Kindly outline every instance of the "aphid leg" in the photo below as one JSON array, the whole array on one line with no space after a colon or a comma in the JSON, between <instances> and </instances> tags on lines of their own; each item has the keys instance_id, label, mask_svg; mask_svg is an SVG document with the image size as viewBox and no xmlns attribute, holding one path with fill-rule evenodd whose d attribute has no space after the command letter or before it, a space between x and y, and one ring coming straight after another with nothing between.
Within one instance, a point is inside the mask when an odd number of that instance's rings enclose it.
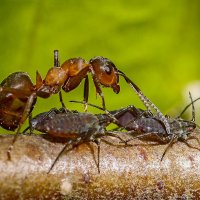
<instances>
[{"instance_id":1,"label":"aphid leg","mask_svg":"<svg viewBox=\"0 0 200 200\"><path fill-rule=\"evenodd\" d=\"M196 147L193 146L188 143L186 139L181 138L181 140L180 141L184 143L190 148L195 149L200 151L200 148ZM197 139L198 143L199 143L199 142L198 138L194 138L192 139ZM190 139L191 139L191 138L190 137Z\"/></svg>"},{"instance_id":2,"label":"aphid leg","mask_svg":"<svg viewBox=\"0 0 200 200\"><path fill-rule=\"evenodd\" d=\"M94 141L96 143L97 147L97 165L98 173L100 173L100 141L102 140L98 139Z\"/></svg>"},{"instance_id":3,"label":"aphid leg","mask_svg":"<svg viewBox=\"0 0 200 200\"><path fill-rule=\"evenodd\" d=\"M151 132L149 133L143 133L139 135L134 136L133 135L131 139L125 141L127 142L127 143L131 141L136 138L140 138L151 135L155 135L158 139L164 143L166 143L166 142L163 138L159 136L158 132ZM129 131L127 131L126 134L133 134L138 132L134 130L133 130Z\"/></svg>"},{"instance_id":4,"label":"aphid leg","mask_svg":"<svg viewBox=\"0 0 200 200\"><path fill-rule=\"evenodd\" d=\"M33 93L28 99L28 100L24 109L24 111L22 115L21 119L19 123L19 125L13 140L12 143L9 147L7 151L8 160L11 160L11 152L13 148L14 144L17 139L18 135L20 132L21 127L30 114L32 106L36 98L36 93Z\"/></svg>"},{"instance_id":5,"label":"aphid leg","mask_svg":"<svg viewBox=\"0 0 200 200\"><path fill-rule=\"evenodd\" d=\"M113 137L118 138L121 142L126 144L126 141L116 134L120 134L122 132L118 131L106 131L106 135L104 136L109 136Z\"/></svg>"},{"instance_id":6,"label":"aphid leg","mask_svg":"<svg viewBox=\"0 0 200 200\"><path fill-rule=\"evenodd\" d=\"M200 147L200 141L197 137L193 136L191 136L186 140L191 140L192 139L196 140Z\"/></svg>"},{"instance_id":7,"label":"aphid leg","mask_svg":"<svg viewBox=\"0 0 200 200\"><path fill-rule=\"evenodd\" d=\"M172 137L165 150L161 158L161 162L162 161L165 155L169 149L173 144L175 141L176 139L177 141L177 137L174 135L172 135Z\"/></svg>"},{"instance_id":8,"label":"aphid leg","mask_svg":"<svg viewBox=\"0 0 200 200\"><path fill-rule=\"evenodd\" d=\"M146 106L147 110L151 110L150 109L151 106L156 112L158 116L165 126L167 134L170 135L172 135L170 130L170 126L167 120L160 110L144 95L137 85L132 82L124 73L118 70L118 74L122 76L123 76L126 81L134 90L138 95L141 100L144 104Z\"/></svg>"},{"instance_id":9,"label":"aphid leg","mask_svg":"<svg viewBox=\"0 0 200 200\"><path fill-rule=\"evenodd\" d=\"M189 95L192 105L192 117L191 121L194 122L195 122L195 109L194 104L191 93L189 91Z\"/></svg>"},{"instance_id":10,"label":"aphid leg","mask_svg":"<svg viewBox=\"0 0 200 200\"><path fill-rule=\"evenodd\" d=\"M88 75L86 75L84 83L84 101L83 99L84 105L84 112L87 112L88 107L88 103L89 89L89 82Z\"/></svg>"},{"instance_id":11,"label":"aphid leg","mask_svg":"<svg viewBox=\"0 0 200 200\"><path fill-rule=\"evenodd\" d=\"M60 157L65 150L69 151L73 149L74 147L75 146L79 144L80 144L80 143L82 139L83 138L78 138L75 140L69 140L64 146L59 153L56 158L53 162L47 173L48 175L53 168ZM68 149L66 148L69 147Z\"/></svg>"}]
</instances>

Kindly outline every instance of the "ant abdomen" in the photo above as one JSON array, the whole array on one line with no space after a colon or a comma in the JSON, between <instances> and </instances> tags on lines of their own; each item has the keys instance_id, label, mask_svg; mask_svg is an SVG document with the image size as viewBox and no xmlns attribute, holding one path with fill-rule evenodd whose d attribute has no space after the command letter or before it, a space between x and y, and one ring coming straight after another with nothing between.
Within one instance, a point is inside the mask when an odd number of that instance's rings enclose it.
<instances>
[{"instance_id":1,"label":"ant abdomen","mask_svg":"<svg viewBox=\"0 0 200 200\"><path fill-rule=\"evenodd\" d=\"M34 86L30 78L27 73L23 72L15 72L10 75L6 78L4 79L0 85L1 89L0 96L0 125L4 128L8 130L14 131L19 125L19 123L23 114L26 104L30 95L34 90ZM36 100L35 98L33 105L35 104Z\"/></svg>"}]
</instances>

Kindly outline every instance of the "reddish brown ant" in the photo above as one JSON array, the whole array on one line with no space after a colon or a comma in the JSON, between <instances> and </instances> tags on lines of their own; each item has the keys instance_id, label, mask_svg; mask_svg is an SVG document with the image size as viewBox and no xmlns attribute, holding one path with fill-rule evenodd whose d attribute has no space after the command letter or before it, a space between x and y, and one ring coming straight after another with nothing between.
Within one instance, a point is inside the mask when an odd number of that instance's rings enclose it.
<instances>
[{"instance_id":1,"label":"reddish brown ant","mask_svg":"<svg viewBox=\"0 0 200 200\"><path fill-rule=\"evenodd\" d=\"M96 91L100 96L102 100L102 106L105 111L109 114L110 113L106 110L105 101L100 85L107 87L111 87L115 93L119 93L120 87L118 84L119 80L119 76L124 77L125 81L132 87L149 111L150 107L151 107L156 111L160 118L160 119L164 124L169 135L170 133L170 127L168 122L165 117L160 111L142 92L137 85L132 82L122 71L118 70L112 61L103 57L99 56L93 58L88 62L81 58L74 58L67 60L59 67L54 67L49 70L44 80L43 81L39 73L37 73L38 86L37 93L42 95L48 97L52 94L60 93L61 87L65 92L69 92L77 87L83 79L85 79L84 90L84 95L85 109L87 105L89 90L88 86L89 84L88 77L88 73L91 73L96 90ZM61 92L60 95L61 98Z\"/></svg>"}]
</instances>

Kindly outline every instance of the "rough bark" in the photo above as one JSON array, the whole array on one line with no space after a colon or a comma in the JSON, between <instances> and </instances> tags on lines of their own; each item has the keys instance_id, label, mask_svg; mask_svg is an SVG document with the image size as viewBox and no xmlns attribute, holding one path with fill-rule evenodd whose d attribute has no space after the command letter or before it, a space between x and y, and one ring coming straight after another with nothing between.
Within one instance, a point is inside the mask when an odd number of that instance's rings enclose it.
<instances>
[{"instance_id":1,"label":"rough bark","mask_svg":"<svg viewBox=\"0 0 200 200\"><path fill-rule=\"evenodd\" d=\"M0 199L97 199L180 199L200 199L200 151L190 148L183 143L177 142L167 153L162 163L160 159L167 145L149 145L136 139L132 142L133 146L129 147L125 147L122 145L113 145L103 142L101 143L100 166L101 171L99 174L96 166L97 154L97 146L93 143L83 144L62 155L51 172L47 174L48 170L58 153L65 144L48 140L38 135L20 135L14 146L12 153L12 160L8 162L6 152L8 147L11 143L13 136L0 136ZM104 139L111 141L111 143L119 143L116 138L108 137ZM191 145L198 146L196 140L189 140ZM200 139L198 130L193 134Z\"/></svg>"}]
</instances>

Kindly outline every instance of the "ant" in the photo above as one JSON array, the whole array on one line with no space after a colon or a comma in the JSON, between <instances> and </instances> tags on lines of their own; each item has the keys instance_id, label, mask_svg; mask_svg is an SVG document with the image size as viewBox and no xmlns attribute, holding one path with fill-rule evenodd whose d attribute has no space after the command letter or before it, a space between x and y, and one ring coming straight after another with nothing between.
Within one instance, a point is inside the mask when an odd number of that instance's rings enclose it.
<instances>
[{"instance_id":1,"label":"ant","mask_svg":"<svg viewBox=\"0 0 200 200\"><path fill-rule=\"evenodd\" d=\"M96 90L97 94L99 94L102 100L102 106L105 112L109 115L109 113L106 109L104 96L100 86L102 85L105 87L111 87L115 93L119 93L120 87L118 84L119 80L119 76L122 76L129 85L131 86L148 110L150 111L150 108L153 108L159 116L160 119L164 124L169 135L170 133L170 127L168 121L158 108L144 95L137 85L130 80L122 71L118 70L112 61L106 58L99 56L93 58L88 62L81 58L73 58L66 60L60 67L58 61L56 67L50 68L44 80L38 72L37 75L38 85L37 94L41 94L47 98L48 97L53 94L59 93L62 106L65 107L65 106L62 100L61 87L65 92L69 92L74 89L80 84L83 79L85 79L84 88L84 106L87 111L87 105L89 93L89 86L88 73L91 73L92 77Z\"/></svg>"},{"instance_id":2,"label":"ant","mask_svg":"<svg viewBox=\"0 0 200 200\"><path fill-rule=\"evenodd\" d=\"M51 171L61 155L67 149L68 151L73 149L76 146L86 142L93 142L97 145L98 149L98 153L97 164L98 171L100 174L100 142L102 137L106 136L110 136L115 137L125 143L126 142L122 139L112 131L109 131L105 129L109 124L113 122L113 118L106 114L96 114L94 115L86 112L82 113L75 111L69 111L64 108L58 109L54 108L49 111L39 114L33 118L30 122L32 129L30 132L31 134L33 130L36 130L58 139L67 139L67 142L59 153L49 169L48 173ZM31 128L27 127L23 132L24 133Z\"/></svg>"}]
</instances>

